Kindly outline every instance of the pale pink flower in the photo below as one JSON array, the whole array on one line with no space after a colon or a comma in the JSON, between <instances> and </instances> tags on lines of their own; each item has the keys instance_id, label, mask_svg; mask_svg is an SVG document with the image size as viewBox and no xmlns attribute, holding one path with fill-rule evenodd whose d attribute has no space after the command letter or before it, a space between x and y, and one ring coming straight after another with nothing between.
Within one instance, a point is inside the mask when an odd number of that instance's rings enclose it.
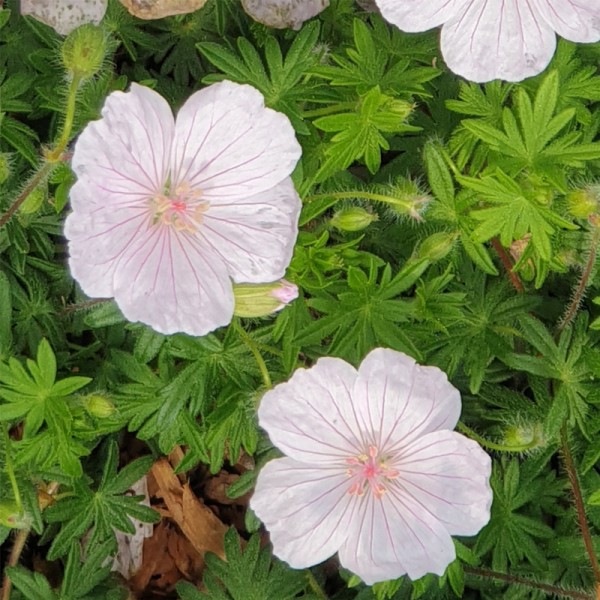
<instances>
[{"instance_id":1,"label":"pale pink flower","mask_svg":"<svg viewBox=\"0 0 600 600\"><path fill-rule=\"evenodd\" d=\"M451 70L467 79L478 82L484 82L496 79L519 81L542 72L550 62L556 47L556 34L574 42L594 42L600 40L600 0L375 0L384 18L404 31L413 32L423 31L442 25L441 38L441 50L445 61Z\"/></svg>"},{"instance_id":2,"label":"pale pink flower","mask_svg":"<svg viewBox=\"0 0 600 600\"><path fill-rule=\"evenodd\" d=\"M65 232L69 245L71 273L87 295L98 298L114 297L126 319L143 322L163 333L185 332L192 335L203 335L231 321L234 308L232 282L261 283L281 279L291 258L301 203L289 176L302 152L287 116L265 107L262 95L254 87L223 81L193 94L179 110L176 121L167 102L156 92L134 83L128 93L114 92L108 97L100 120L88 124L75 145L72 165L78 179L71 192L72 213L67 218Z\"/></svg>"},{"instance_id":3,"label":"pale pink flower","mask_svg":"<svg viewBox=\"0 0 600 600\"><path fill-rule=\"evenodd\" d=\"M310 370L298 369L287 383L280 384L264 395L259 408L259 421L274 443L288 457L272 460L260 472L250 505L269 530L275 554L295 568L311 567L338 552L340 563L370 584L406 575L415 580L428 573L442 574L456 555L451 535L475 535L489 520L492 494L489 482L491 460L477 443L453 431L461 409L460 393L449 383L445 374L436 367L421 367L409 356L392 350L375 349L365 359L357 370L339 358L321 358Z\"/></svg>"}]
</instances>

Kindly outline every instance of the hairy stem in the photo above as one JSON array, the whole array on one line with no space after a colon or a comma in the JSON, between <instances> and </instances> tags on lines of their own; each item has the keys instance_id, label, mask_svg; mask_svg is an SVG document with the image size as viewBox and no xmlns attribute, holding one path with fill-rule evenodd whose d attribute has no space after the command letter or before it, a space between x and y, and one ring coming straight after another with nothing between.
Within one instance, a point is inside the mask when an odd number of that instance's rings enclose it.
<instances>
[{"instance_id":1,"label":"hairy stem","mask_svg":"<svg viewBox=\"0 0 600 600\"><path fill-rule=\"evenodd\" d=\"M268 390L272 388L272 383L268 369L257 345L241 325L237 319L232 320L232 326L253 354L259 368L265 386Z\"/></svg>"},{"instance_id":2,"label":"hairy stem","mask_svg":"<svg viewBox=\"0 0 600 600\"><path fill-rule=\"evenodd\" d=\"M18 531L15 537L14 542L8 562L6 566L11 567L16 566L19 560L30 532L30 529L23 529ZM5 574L3 578L2 593L0 600L10 600L12 583L8 576Z\"/></svg>"},{"instance_id":3,"label":"hairy stem","mask_svg":"<svg viewBox=\"0 0 600 600\"><path fill-rule=\"evenodd\" d=\"M0 218L0 228L4 226L13 216L27 198L49 174L54 166L54 164L50 162L44 162L41 167L29 181L25 187L2 216Z\"/></svg>"},{"instance_id":4,"label":"hairy stem","mask_svg":"<svg viewBox=\"0 0 600 600\"><path fill-rule=\"evenodd\" d=\"M478 442L479 444L492 450L504 452L524 452L531 449L537 445L538 441L534 439L525 444L511 446L509 445L503 445L492 442L481 436L460 421L457 425L457 429L463 433L468 437Z\"/></svg>"},{"instance_id":5,"label":"hairy stem","mask_svg":"<svg viewBox=\"0 0 600 600\"><path fill-rule=\"evenodd\" d=\"M561 450L563 455L565 467L573 493L575 507L580 528L585 547L595 579L597 589L600 590L600 566L594 549L591 532L588 525L583 498L575 465L569 446L567 428L566 423L562 428L560 433L561 445Z\"/></svg>"},{"instance_id":6,"label":"hairy stem","mask_svg":"<svg viewBox=\"0 0 600 600\"><path fill-rule=\"evenodd\" d=\"M529 588L541 591L550 595L576 600L595 600L595 595L580 591L564 589L558 586L542 583L517 575L510 575L486 569L465 565L463 566L465 573L487 579L492 579L498 581L502 581L511 584L521 585Z\"/></svg>"},{"instance_id":7,"label":"hairy stem","mask_svg":"<svg viewBox=\"0 0 600 600\"><path fill-rule=\"evenodd\" d=\"M511 283L517 292L522 293L524 292L524 286L519 276L513 270L513 262L497 237L492 239L492 245L499 257L507 274Z\"/></svg>"},{"instance_id":8,"label":"hairy stem","mask_svg":"<svg viewBox=\"0 0 600 600\"><path fill-rule=\"evenodd\" d=\"M81 81L81 77L73 77L70 83L68 91L65 119L60 137L53 150L48 155L48 159L52 162L57 162L69 143L74 122L76 107L76 102L77 94Z\"/></svg>"},{"instance_id":9,"label":"hairy stem","mask_svg":"<svg viewBox=\"0 0 600 600\"><path fill-rule=\"evenodd\" d=\"M595 226L593 232L590 244L589 254L583 271L574 292L570 303L566 310L558 327L559 333L563 330L572 322L576 315L586 290L590 282L591 275L597 258L598 245L600 241L600 227Z\"/></svg>"},{"instance_id":10,"label":"hairy stem","mask_svg":"<svg viewBox=\"0 0 600 600\"><path fill-rule=\"evenodd\" d=\"M414 202L403 200L397 197L358 190L353 191L322 193L309 196L305 198L305 202L308 203L322 199L331 198L336 200L353 199L362 199L375 201L398 207L408 214L414 213Z\"/></svg>"}]
</instances>

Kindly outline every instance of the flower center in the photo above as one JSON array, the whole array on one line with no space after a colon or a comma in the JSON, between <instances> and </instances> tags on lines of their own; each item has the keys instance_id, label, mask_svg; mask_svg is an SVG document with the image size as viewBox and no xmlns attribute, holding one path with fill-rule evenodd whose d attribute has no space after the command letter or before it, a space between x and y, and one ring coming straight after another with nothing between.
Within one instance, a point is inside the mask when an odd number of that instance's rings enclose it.
<instances>
[{"instance_id":1,"label":"flower center","mask_svg":"<svg viewBox=\"0 0 600 600\"><path fill-rule=\"evenodd\" d=\"M197 232L203 220L203 214L208 208L209 204L206 200L202 200L202 190L190 186L186 181L171 190L168 182L163 192L156 195L150 199L153 220L153 224L160 224L174 227L178 231L185 231L191 233Z\"/></svg>"},{"instance_id":2,"label":"flower center","mask_svg":"<svg viewBox=\"0 0 600 600\"><path fill-rule=\"evenodd\" d=\"M384 458L379 455L379 450L374 446L369 446L369 453L346 459L346 464L350 466L347 470L347 475L353 479L352 483L347 492L352 495L362 496L367 488L370 488L375 498L380 499L386 491L385 482L399 477L399 471L391 468L387 465Z\"/></svg>"}]
</instances>

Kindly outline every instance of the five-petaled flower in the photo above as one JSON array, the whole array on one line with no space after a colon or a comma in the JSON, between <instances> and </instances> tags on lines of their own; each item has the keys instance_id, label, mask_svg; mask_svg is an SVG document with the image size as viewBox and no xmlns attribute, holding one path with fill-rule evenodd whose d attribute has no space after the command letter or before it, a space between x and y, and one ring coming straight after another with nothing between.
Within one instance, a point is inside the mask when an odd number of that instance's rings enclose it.
<instances>
[{"instance_id":1,"label":"five-petaled flower","mask_svg":"<svg viewBox=\"0 0 600 600\"><path fill-rule=\"evenodd\" d=\"M474 535L489 521L492 493L489 483L491 460L477 443L453 431L462 406L459 394L439 368L418 366L412 358L393 350L375 349L365 359L357 370L339 358L321 358L310 370L298 369L287 383L280 384L264 395L259 408L259 421L277 447L288 456L269 462L260 472L250 505L269 530L275 554L297 569L315 565L337 552L342 565L360 576L368 584L407 575L414 580L428 573L442 574L456 555L451 535Z\"/></svg>"},{"instance_id":2,"label":"five-petaled flower","mask_svg":"<svg viewBox=\"0 0 600 600\"><path fill-rule=\"evenodd\" d=\"M262 95L250 86L223 81L193 94L178 112L176 121L167 102L157 92L133 83L129 93L115 92L107 98L100 120L88 124L75 145L72 165L78 179L70 194L72 211L66 222L65 234L69 241L70 271L87 295L99 298L114 297L123 314L131 321L141 321L163 333L184 332L199 336L231 322L234 309L233 283L267 283L282 278L291 258L301 203L289 176L302 153L289 120L282 114L265 107Z\"/></svg>"},{"instance_id":3,"label":"five-petaled flower","mask_svg":"<svg viewBox=\"0 0 600 600\"><path fill-rule=\"evenodd\" d=\"M519 81L542 72L551 60L556 46L556 33L568 40L576 42L592 42L600 40L600 0L426 0L375 0L384 18L404 31L413 32L423 31L442 25L441 38L441 50L445 61L452 71L472 81L484 82L496 79Z\"/></svg>"}]
</instances>

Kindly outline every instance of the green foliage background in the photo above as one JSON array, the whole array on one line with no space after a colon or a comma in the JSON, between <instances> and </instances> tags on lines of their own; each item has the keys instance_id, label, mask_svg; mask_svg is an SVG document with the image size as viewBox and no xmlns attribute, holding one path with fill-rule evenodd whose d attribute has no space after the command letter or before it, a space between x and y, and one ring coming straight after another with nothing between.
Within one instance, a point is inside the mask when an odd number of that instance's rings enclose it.
<instances>
[{"instance_id":1,"label":"green foliage background","mask_svg":"<svg viewBox=\"0 0 600 600\"><path fill-rule=\"evenodd\" d=\"M195 89L222 79L251 84L264 94L267 105L289 116L304 152L293 178L302 198L301 230L288 276L301 289L301 297L275 317L242 321L202 338L160 335L140 324L127 323L114 303L89 301L68 274L62 226L74 177L66 161L54 166L0 229L0 454L0 539L8 552L13 532L32 529L39 554L63 564L63 583L53 589L45 577L22 566L8 568L15 600L125 599L126 594L105 563L116 547L115 530L133 532L130 516L151 523L159 516L125 492L157 459L179 444L187 448L180 472L205 464L213 474L245 452L261 464L275 454L257 425L254 408L265 385L246 336L263 355L274 384L322 356L337 356L357 365L371 348L387 346L444 369L463 395L462 430L486 445L494 460L492 520L476 538L457 541L457 559L443 576L365 586L349 573L294 572L259 548L258 522L249 512L244 535L254 534L243 551L233 530L226 536L228 566L209 557L202 593L189 583L178 587L183 600L276 600L320 598L317 582L336 600L444 598L536 599L548 593L519 579L550 585L557 596L592 598L594 582L564 466L565 446L572 452L591 529L590 543L600 551L600 413L599 276L595 263L600 238L599 45L576 46L562 41L548 70L520 84L463 82L446 70L440 58L436 33L404 34L347 0L332 0L329 8L297 32L269 30L246 17L237 0L213 0L193 14L142 23L113 1L102 24L108 52L100 72L82 86L77 96L73 136L98 115L107 94L136 81L157 89L176 109ZM62 38L43 24L19 15L15 1L8 1L0 15L0 212L8 211L61 133L68 83L60 56ZM118 444L126 430L147 444L148 456L119 468ZM43 482L60 483L60 500L41 512L36 497ZM229 494L241 496L252 488L255 472L248 472ZM349 223L347 215L361 215L361 224Z\"/></svg>"}]
</instances>

